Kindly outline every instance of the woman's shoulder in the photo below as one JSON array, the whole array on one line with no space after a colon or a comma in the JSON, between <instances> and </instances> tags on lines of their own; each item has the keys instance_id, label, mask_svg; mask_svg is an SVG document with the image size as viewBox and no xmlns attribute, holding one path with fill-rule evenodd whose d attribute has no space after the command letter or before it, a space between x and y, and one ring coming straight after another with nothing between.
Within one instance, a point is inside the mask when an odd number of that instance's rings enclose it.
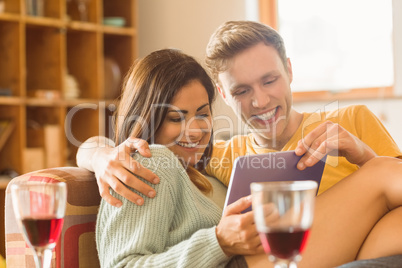
<instances>
[{"instance_id":1,"label":"woman's shoulder","mask_svg":"<svg viewBox=\"0 0 402 268\"><path fill-rule=\"evenodd\" d=\"M178 176L188 176L183 166L175 154L170 150L166 146L157 144L149 145L152 157L146 157L142 156L137 152L132 155L133 159L137 161L132 163L138 164L150 170L160 177L162 176L166 178L174 178Z\"/></svg>"},{"instance_id":2,"label":"woman's shoulder","mask_svg":"<svg viewBox=\"0 0 402 268\"><path fill-rule=\"evenodd\" d=\"M164 145L156 144L150 144L149 147L152 156L150 157L145 157L136 152L131 155L135 160L139 162L143 162L147 165L154 164L159 163L154 161L156 160L163 160L173 162L178 162L178 159L174 153L165 146Z\"/></svg>"}]
</instances>

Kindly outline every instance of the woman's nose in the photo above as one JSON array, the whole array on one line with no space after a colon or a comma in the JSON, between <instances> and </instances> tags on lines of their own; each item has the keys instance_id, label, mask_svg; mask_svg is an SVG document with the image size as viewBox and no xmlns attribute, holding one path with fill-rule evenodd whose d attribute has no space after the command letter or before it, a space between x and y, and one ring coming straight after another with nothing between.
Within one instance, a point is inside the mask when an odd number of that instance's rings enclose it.
<instances>
[{"instance_id":1,"label":"woman's nose","mask_svg":"<svg viewBox=\"0 0 402 268\"><path fill-rule=\"evenodd\" d=\"M204 134L202 133L206 132L210 131L208 126L209 124L202 119L193 118L188 121L185 129L185 133L186 137L187 137L194 140L199 138Z\"/></svg>"}]
</instances>

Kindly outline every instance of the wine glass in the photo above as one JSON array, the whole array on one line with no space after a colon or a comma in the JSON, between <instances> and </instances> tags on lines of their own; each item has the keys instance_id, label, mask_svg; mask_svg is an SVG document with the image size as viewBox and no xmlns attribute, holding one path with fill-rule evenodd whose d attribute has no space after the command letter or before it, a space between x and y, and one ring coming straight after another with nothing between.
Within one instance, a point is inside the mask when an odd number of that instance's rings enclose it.
<instances>
[{"instance_id":1,"label":"wine glass","mask_svg":"<svg viewBox=\"0 0 402 268\"><path fill-rule=\"evenodd\" d=\"M299 260L304 249L309 235L309 231L313 220L315 195L317 190L317 183L314 181L285 181L281 182L264 182L251 184L252 202L252 207L257 228L264 250L270 261L274 262L275 267L290 267L291 263L295 268Z\"/></svg>"},{"instance_id":2,"label":"wine glass","mask_svg":"<svg viewBox=\"0 0 402 268\"><path fill-rule=\"evenodd\" d=\"M19 226L25 239L34 252L35 261L37 268L49 268L51 263L52 255L52 251L55 247L63 226L64 216L66 207L67 189L66 183L62 182L54 183L46 183L25 181L11 185L12 200L15 215Z\"/></svg>"}]
</instances>

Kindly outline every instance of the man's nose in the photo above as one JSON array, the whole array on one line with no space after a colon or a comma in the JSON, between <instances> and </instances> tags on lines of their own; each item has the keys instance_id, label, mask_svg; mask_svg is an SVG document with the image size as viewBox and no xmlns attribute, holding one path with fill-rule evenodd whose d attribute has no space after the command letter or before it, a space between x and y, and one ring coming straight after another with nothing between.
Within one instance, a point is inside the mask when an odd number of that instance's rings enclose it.
<instances>
[{"instance_id":1,"label":"man's nose","mask_svg":"<svg viewBox=\"0 0 402 268\"><path fill-rule=\"evenodd\" d=\"M269 95L265 90L260 87L258 87L253 90L252 101L252 103L253 107L258 108L263 108L267 106L270 101L270 99Z\"/></svg>"}]
</instances>

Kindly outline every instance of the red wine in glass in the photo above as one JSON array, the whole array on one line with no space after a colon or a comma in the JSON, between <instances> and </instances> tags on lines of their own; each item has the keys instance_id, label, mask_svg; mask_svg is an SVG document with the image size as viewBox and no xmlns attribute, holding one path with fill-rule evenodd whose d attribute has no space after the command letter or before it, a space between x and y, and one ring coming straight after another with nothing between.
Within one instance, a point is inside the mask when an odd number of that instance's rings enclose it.
<instances>
[{"instance_id":1,"label":"red wine in glass","mask_svg":"<svg viewBox=\"0 0 402 268\"><path fill-rule=\"evenodd\" d=\"M64 218L45 218L41 219L29 218L23 218L22 221L23 230L32 246L37 247L45 247L51 244L56 243L60 235L62 229Z\"/></svg>"},{"instance_id":2,"label":"red wine in glass","mask_svg":"<svg viewBox=\"0 0 402 268\"><path fill-rule=\"evenodd\" d=\"M275 267L296 267L307 242L314 215L314 203L317 186L316 181L279 181L277 182L263 182L251 184L252 200L252 205L256 226L259 233L260 239L269 260L275 263Z\"/></svg>"},{"instance_id":3,"label":"red wine in glass","mask_svg":"<svg viewBox=\"0 0 402 268\"><path fill-rule=\"evenodd\" d=\"M265 253L273 255L277 258L284 259L292 259L299 255L303 252L305 246L309 235L309 230L297 229L290 229L288 230L274 230L267 233L259 233L262 244L264 248Z\"/></svg>"},{"instance_id":4,"label":"red wine in glass","mask_svg":"<svg viewBox=\"0 0 402 268\"><path fill-rule=\"evenodd\" d=\"M21 231L26 241L34 253L34 257L37 268L48 268L51 266L52 252L55 247L61 233L63 224L67 201L67 184L63 182L53 182L55 183L32 181L22 181L11 185L12 198L14 213Z\"/></svg>"}]
</instances>

